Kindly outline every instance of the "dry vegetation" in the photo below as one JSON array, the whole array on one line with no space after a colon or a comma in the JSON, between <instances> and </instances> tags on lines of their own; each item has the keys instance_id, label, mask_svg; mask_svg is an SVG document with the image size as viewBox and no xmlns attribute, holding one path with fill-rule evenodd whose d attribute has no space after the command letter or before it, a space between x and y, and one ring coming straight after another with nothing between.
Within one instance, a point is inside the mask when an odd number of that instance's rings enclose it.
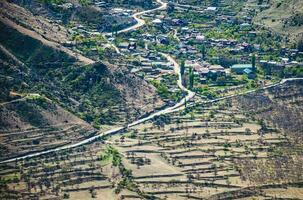
<instances>
[{"instance_id":1,"label":"dry vegetation","mask_svg":"<svg viewBox=\"0 0 303 200\"><path fill-rule=\"evenodd\" d=\"M240 105L246 112L251 114L264 124L268 124L275 129L280 128L282 133L287 139L284 144L272 149L269 153L270 158L256 161L248 161L246 160L240 163L244 171L244 176L256 183L274 183L299 182L303 180L302 173L303 156L302 141L302 129L303 131L302 122L302 97L303 91L302 82L291 84L271 89L268 95L262 95L262 93L257 94L252 99L252 96L248 96L238 99L236 103ZM271 129L265 126L266 131Z\"/></svg>"},{"instance_id":2,"label":"dry vegetation","mask_svg":"<svg viewBox=\"0 0 303 200\"><path fill-rule=\"evenodd\" d=\"M302 183L302 149L300 133L302 96L302 82L296 82L258 93L253 96L249 95L210 105L198 105L187 109L177 114L159 117L154 120L130 129L124 135L115 135L102 142L98 142L71 150L6 165L2 165L2 183L3 197L18 198L27 198L38 196L48 199L57 198L83 199L108 197L110 199L134 199L138 198L161 199L263 199L282 198L299 199L303 196ZM17 191L12 194L8 191Z\"/></svg>"},{"instance_id":3,"label":"dry vegetation","mask_svg":"<svg viewBox=\"0 0 303 200\"><path fill-rule=\"evenodd\" d=\"M302 111L303 86L302 82L294 82L265 91L208 105L198 103L201 99L195 99L197 104L177 113L159 117L121 133L80 147L0 165L0 199L148 199L299 199L303 197L303 180ZM156 94L155 89L142 80L124 69L105 63L83 66L76 62L73 57L45 43L54 41L56 44L67 40L66 30L24 10L2 2L9 14L0 11L1 19L13 23L0 23L1 29L0 73L0 152L1 160L74 143L94 135L98 132L89 124L79 119L64 108L97 126L128 123L159 106L163 103ZM8 25L16 22L26 30L31 29L42 39L40 40L28 34L21 33ZM290 16L282 17L277 22L283 22L285 26L292 26L285 22ZM20 94L19 91L42 94L43 96ZM15 38L24 40L22 44L15 42ZM270 21L271 25L276 26L272 19L262 19ZM281 9L287 9L287 5L281 4ZM50 33L58 31L56 38ZM45 64L44 56L50 62Z\"/></svg>"},{"instance_id":4,"label":"dry vegetation","mask_svg":"<svg viewBox=\"0 0 303 200\"><path fill-rule=\"evenodd\" d=\"M33 30L47 39L54 42L63 44L67 42L69 38L68 37L68 33L65 27L55 23L54 22L43 17L38 15L34 15L29 11L15 4L9 3L5 1L1 1L0 5L2 9L0 11L0 15L2 19L7 18L28 29Z\"/></svg>"},{"instance_id":5,"label":"dry vegetation","mask_svg":"<svg viewBox=\"0 0 303 200\"><path fill-rule=\"evenodd\" d=\"M275 0L267 1L263 0L264 3L269 2L269 9L264 10L257 15L254 21L259 24L260 23L280 34L285 35L293 39L297 40L298 35L302 34L303 30L303 2L300 0ZM257 2L261 0L255 1Z\"/></svg>"},{"instance_id":6,"label":"dry vegetation","mask_svg":"<svg viewBox=\"0 0 303 200\"><path fill-rule=\"evenodd\" d=\"M98 132L84 121L76 117L49 100L39 96L26 96L26 97L13 100L10 102L0 105L0 155L2 160L34 152L57 147L77 142L96 134Z\"/></svg>"}]
</instances>

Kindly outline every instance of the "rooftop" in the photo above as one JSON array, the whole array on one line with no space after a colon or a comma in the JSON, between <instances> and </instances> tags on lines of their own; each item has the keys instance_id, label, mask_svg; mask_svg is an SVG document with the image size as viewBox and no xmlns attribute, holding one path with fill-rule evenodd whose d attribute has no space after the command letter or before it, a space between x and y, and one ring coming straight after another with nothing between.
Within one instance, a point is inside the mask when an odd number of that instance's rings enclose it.
<instances>
[{"instance_id":1,"label":"rooftop","mask_svg":"<svg viewBox=\"0 0 303 200\"><path fill-rule=\"evenodd\" d=\"M250 64L236 64L231 67L232 69L241 68L241 69L248 68L252 68L252 65Z\"/></svg>"}]
</instances>

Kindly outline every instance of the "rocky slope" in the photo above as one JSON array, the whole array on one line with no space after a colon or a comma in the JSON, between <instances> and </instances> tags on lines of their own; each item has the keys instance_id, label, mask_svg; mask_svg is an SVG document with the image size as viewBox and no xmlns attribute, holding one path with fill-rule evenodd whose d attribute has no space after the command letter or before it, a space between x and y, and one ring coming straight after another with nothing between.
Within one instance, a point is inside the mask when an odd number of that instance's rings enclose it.
<instances>
[{"instance_id":1,"label":"rocky slope","mask_svg":"<svg viewBox=\"0 0 303 200\"><path fill-rule=\"evenodd\" d=\"M30 0L26 1L18 0L12 0L13 6L9 7L14 7L13 12L18 6L24 8L28 11L34 14L33 15L39 19L46 18L52 21L56 21L62 24L66 25L77 24L81 24L98 30L107 32L112 31L114 25L120 28L130 25L128 24L133 22L129 16L110 15L110 12L112 12L111 8L107 8L99 7L94 5L93 1L84 1L86 0L76 1L70 0L60 1L44 0L46 1Z\"/></svg>"},{"instance_id":2,"label":"rocky slope","mask_svg":"<svg viewBox=\"0 0 303 200\"><path fill-rule=\"evenodd\" d=\"M274 31L286 36L287 36L292 40L297 40L298 36L303 34L303 1L299 0L280 0L262 1L260 0L255 3L261 2L264 7L268 9L263 9L255 18L255 23L263 25L266 27L268 27Z\"/></svg>"},{"instance_id":3,"label":"rocky slope","mask_svg":"<svg viewBox=\"0 0 303 200\"><path fill-rule=\"evenodd\" d=\"M10 100L8 96L9 92L13 91L21 93L38 93L47 97L88 122L94 124L97 128L101 125L108 124L124 123L132 120L146 113L163 104L157 95L154 88L150 86L142 79L137 77L124 68L118 68L111 64L100 62L96 62L88 58L78 54L64 47L60 44L66 40L67 36L65 28L57 24L51 23L45 18L41 16L35 16L30 11L13 4L5 4L4 8L7 12L1 12L0 23L1 62L5 67L1 69L1 87L4 94L1 98L2 103ZM51 34L56 32L56 30L61 30L56 34Z\"/></svg>"}]
</instances>

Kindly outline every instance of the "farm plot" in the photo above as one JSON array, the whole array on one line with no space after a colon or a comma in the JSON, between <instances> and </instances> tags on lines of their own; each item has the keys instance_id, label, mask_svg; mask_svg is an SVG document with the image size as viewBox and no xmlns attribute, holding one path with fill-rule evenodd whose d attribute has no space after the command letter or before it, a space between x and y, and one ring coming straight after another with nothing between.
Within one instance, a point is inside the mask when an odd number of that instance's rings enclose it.
<instances>
[{"instance_id":1,"label":"farm plot","mask_svg":"<svg viewBox=\"0 0 303 200\"><path fill-rule=\"evenodd\" d=\"M96 134L97 131L90 127L84 124L80 124L64 123L66 124L37 128L32 128L21 130L16 130L4 131L0 133L1 148L0 151L1 159L5 159L24 154L37 151L41 151L47 149L54 148L65 145L73 143Z\"/></svg>"},{"instance_id":2,"label":"farm plot","mask_svg":"<svg viewBox=\"0 0 303 200\"><path fill-rule=\"evenodd\" d=\"M125 166L133 172L134 181L138 184L141 190L148 194L161 198L175 199L198 198L210 198L214 195L219 194L231 194L235 193L242 188L250 187L255 185L247 179L243 178L238 167L239 160L251 160L256 161L268 158L270 149L283 144L287 142L287 138L279 130L265 131L258 120L246 116L244 111L234 107L228 102L220 102L222 103L205 106L197 106L193 108L189 108L173 116L161 116L152 121L131 129L125 135L112 137L109 142L115 146L123 155L123 162Z\"/></svg>"},{"instance_id":3,"label":"farm plot","mask_svg":"<svg viewBox=\"0 0 303 200\"><path fill-rule=\"evenodd\" d=\"M118 161L114 161L120 156L112 152L116 152L101 142L96 142L89 145L58 153L54 153L46 155L40 158L34 158L13 163L1 165L1 195L1 199L34 199L38 198L49 199L60 199L64 198L77 199L103 198L106 197L110 199L117 199L121 196L137 197L138 195L128 190L122 190L119 194L115 191L120 180L122 178Z\"/></svg>"},{"instance_id":4,"label":"farm plot","mask_svg":"<svg viewBox=\"0 0 303 200\"><path fill-rule=\"evenodd\" d=\"M302 173L303 168L302 131L302 108L303 84L299 83L282 85L268 90L207 105L199 103L180 112L158 117L152 120L129 129L124 133L111 136L80 147L7 164L0 165L0 199L34 199L38 198L49 199L146 199L269 199L277 198L284 199L302 199L303 178ZM46 127L39 129L22 130L32 138L50 128ZM67 132L72 129L77 128L72 124L67 124L63 127L57 127ZM15 139L21 143L26 139L19 131ZM9 132L2 132L2 138L6 137ZM49 134L56 135L56 130L51 130Z\"/></svg>"}]
</instances>

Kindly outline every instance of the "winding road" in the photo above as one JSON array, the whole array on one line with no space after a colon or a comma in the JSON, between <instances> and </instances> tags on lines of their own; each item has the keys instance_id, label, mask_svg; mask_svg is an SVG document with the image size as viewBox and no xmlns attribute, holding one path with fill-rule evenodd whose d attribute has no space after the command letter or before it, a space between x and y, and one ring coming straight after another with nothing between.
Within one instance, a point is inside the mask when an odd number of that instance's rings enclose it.
<instances>
[{"instance_id":1,"label":"winding road","mask_svg":"<svg viewBox=\"0 0 303 200\"><path fill-rule=\"evenodd\" d=\"M179 102L173 106L164 109L157 112L153 113L146 117L138 120L131 123L126 126L120 127L115 128L100 134L76 143L60 147L39 152L35 153L32 153L25 155L2 161L0 163L7 163L25 159L39 156L54 152L60 151L73 148L87 144L92 142L97 139L117 133L125 129L125 128L129 128L149 120L157 116L173 112L180 107L185 104L185 102L193 98L195 94L187 89L187 88L183 86L181 79L180 68L178 63L169 55L163 53L162 55L166 57L169 61L173 63L175 73L178 74L179 78L177 82L179 87L182 91L187 92L187 95ZM146 24L145 20L139 18L139 16L152 12L159 10L166 9L168 3L165 3L160 0L155 1L161 5L156 8L136 13L133 16L137 23L132 26L119 31L117 33L124 33L130 31L135 30L142 26ZM120 53L119 49L113 44L112 44L116 50L116 51ZM111 32L110 35L114 35Z\"/></svg>"},{"instance_id":2,"label":"winding road","mask_svg":"<svg viewBox=\"0 0 303 200\"><path fill-rule=\"evenodd\" d=\"M136 24L132 26L126 28L116 32L119 33L117 34L122 33L128 32L134 30L135 30L145 25L146 23L144 19L138 18L142 15L147 14L155 11L162 10L166 9L167 7L167 3L163 2L160 0L156 0L157 3L161 5L160 6L156 8L148 10L135 13L131 16L136 20ZM114 35L112 34L114 33L108 33L105 35L110 36Z\"/></svg>"},{"instance_id":3,"label":"winding road","mask_svg":"<svg viewBox=\"0 0 303 200\"><path fill-rule=\"evenodd\" d=\"M155 117L160 115L167 114L178 111L184 108L183 106L186 102L191 100L195 95L195 93L189 90L182 84L182 80L180 71L180 67L174 58L167 54L161 53L167 60L173 64L174 70L177 75L178 73L178 79L177 83L179 88L188 94L179 102L173 106L164 109L157 112L153 113L146 117L133 122L125 126L118 127L84 140L77 143L72 144L68 145L35 153L31 153L23 156L21 156L6 160L0 162L0 164L12 162L29 158L36 157L50 153L56 152L73 148L87 144L92 142L98 139L103 137L112 135L129 128L147 121ZM166 8L168 5L160 0L155 0L161 5L154 9L136 13L133 16L137 22L137 24L127 28L119 31L118 33L122 33L137 29L145 24L145 21L139 18L141 15ZM262 88L249 91L241 93L236 95L232 95L202 102L203 104L210 103L220 101L225 99L234 97L254 92L261 89L266 89L280 85L286 83L287 81L298 80L303 80L303 78L291 78L289 79L284 79L280 82L275 84L266 86Z\"/></svg>"}]
</instances>

